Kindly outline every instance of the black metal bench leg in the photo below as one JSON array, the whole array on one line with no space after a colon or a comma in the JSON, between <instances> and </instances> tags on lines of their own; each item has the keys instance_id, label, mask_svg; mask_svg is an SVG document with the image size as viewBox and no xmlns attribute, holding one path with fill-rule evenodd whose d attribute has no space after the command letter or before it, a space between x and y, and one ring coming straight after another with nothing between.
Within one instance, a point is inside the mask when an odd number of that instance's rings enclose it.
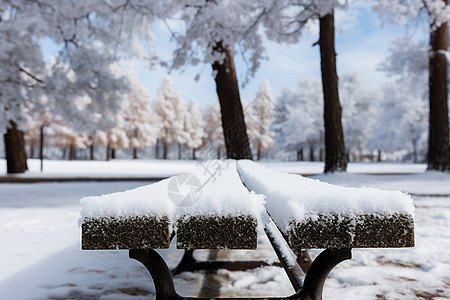
<instances>
[{"instance_id":1,"label":"black metal bench leg","mask_svg":"<svg viewBox=\"0 0 450 300\"><path fill-rule=\"evenodd\" d=\"M193 256L193 251L195 250L184 250L184 253L182 258L178 265L171 271L172 275L176 275L182 272L195 270L195 265L196 267L197 262Z\"/></svg>"},{"instance_id":2,"label":"black metal bench leg","mask_svg":"<svg viewBox=\"0 0 450 300\"><path fill-rule=\"evenodd\" d=\"M129 250L129 257L137 260L143 264L150 273L154 283L156 292L156 299L169 300L174 300L183 299L176 292L172 276L169 269L167 265L163 259L155 250L151 249L140 249L138 250Z\"/></svg>"},{"instance_id":3,"label":"black metal bench leg","mask_svg":"<svg viewBox=\"0 0 450 300\"><path fill-rule=\"evenodd\" d=\"M323 286L328 275L335 266L344 260L351 259L351 249L326 249L318 255L311 265L305 278L302 290L299 292L298 296L302 299L322 299Z\"/></svg>"}]
</instances>

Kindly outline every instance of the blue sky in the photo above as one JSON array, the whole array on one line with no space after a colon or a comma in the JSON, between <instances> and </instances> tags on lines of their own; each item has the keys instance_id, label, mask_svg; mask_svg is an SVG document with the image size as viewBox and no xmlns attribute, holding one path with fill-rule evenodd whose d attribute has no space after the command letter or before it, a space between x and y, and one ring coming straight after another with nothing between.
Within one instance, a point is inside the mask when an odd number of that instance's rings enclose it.
<instances>
[{"instance_id":1,"label":"blue sky","mask_svg":"<svg viewBox=\"0 0 450 300\"><path fill-rule=\"evenodd\" d=\"M390 24L387 20L383 21L378 14L374 13L367 4L352 4L346 11L338 10L335 17L337 64L338 76L350 71L356 71L362 74L367 84L375 89L385 81L394 80L377 70L378 65L387 57L392 40L405 34L412 35L414 39L426 42L426 28L407 29L407 27ZM286 86L294 89L300 79L311 77L320 78L320 55L318 46L313 47L312 44L318 40L318 23L311 25L298 44L286 45L265 40L267 60L263 61L260 68L255 75L245 87L241 87L241 99L249 102L254 98L263 79L268 79L276 98ZM202 107L217 100L217 95L210 65L195 66L188 66L182 70L174 70L170 73L176 89L181 92L184 100L188 101L193 97ZM136 61L134 65L141 79L152 97L156 97L157 89L161 81L167 74L167 70L162 68L151 70ZM161 22L153 27L155 38L155 47L158 53L165 53L168 59L173 48L169 33ZM243 81L243 76L246 71L246 66L239 57L235 57L236 68L238 75L238 80ZM44 45L44 52L46 56L57 48L46 41ZM200 80L195 82L194 77L200 72Z\"/></svg>"}]
</instances>

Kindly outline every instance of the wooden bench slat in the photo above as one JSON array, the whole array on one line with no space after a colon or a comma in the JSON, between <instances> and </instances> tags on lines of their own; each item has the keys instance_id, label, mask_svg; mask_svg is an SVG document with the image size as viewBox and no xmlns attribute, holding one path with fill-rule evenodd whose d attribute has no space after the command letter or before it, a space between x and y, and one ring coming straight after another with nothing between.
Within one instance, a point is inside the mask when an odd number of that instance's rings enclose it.
<instances>
[{"instance_id":1,"label":"wooden bench slat","mask_svg":"<svg viewBox=\"0 0 450 300\"><path fill-rule=\"evenodd\" d=\"M182 249L256 249L257 245L257 219L251 215L228 215L215 217L205 216L187 216L178 220L177 227L177 248Z\"/></svg>"},{"instance_id":2,"label":"wooden bench slat","mask_svg":"<svg viewBox=\"0 0 450 300\"><path fill-rule=\"evenodd\" d=\"M169 248L171 238L170 221L167 216L159 217L150 215L149 216L117 217L87 218L82 222L82 250L89 250L127 249L145 249L149 248L154 249Z\"/></svg>"},{"instance_id":3,"label":"wooden bench slat","mask_svg":"<svg viewBox=\"0 0 450 300\"><path fill-rule=\"evenodd\" d=\"M229 160L221 162L204 177L204 166L192 171L192 174L200 178L202 182L207 182L202 188L196 203L182 210L176 224L177 237L177 248L184 249L256 249L258 234L257 227L261 211L264 211L263 202L263 196L250 193L242 183L238 174L235 160Z\"/></svg>"},{"instance_id":4,"label":"wooden bench slat","mask_svg":"<svg viewBox=\"0 0 450 300\"><path fill-rule=\"evenodd\" d=\"M359 189L339 187L300 176L273 172L251 161L245 160L238 162L238 170L244 183L249 189L267 196L266 210L285 237L292 249L333 248L367 248L390 247L414 247L414 220L413 215L406 212L413 210L412 200L408 195L394 192L363 188ZM369 199L375 197L370 193L376 193L376 199L384 203L372 202L371 205L366 205ZM352 197L350 202L333 203L333 199L340 201L346 197ZM398 203L390 203L390 197L394 197ZM325 212L315 211L322 206ZM380 208L374 210L372 206Z\"/></svg>"},{"instance_id":5,"label":"wooden bench slat","mask_svg":"<svg viewBox=\"0 0 450 300\"><path fill-rule=\"evenodd\" d=\"M334 248L340 249L345 248L369 248L414 247L414 219L409 215L402 214L384 215L374 215L368 214L349 217L347 216L341 216L319 215L319 217L314 219L308 218L301 222L293 222L290 227L287 233L287 239L292 249Z\"/></svg>"}]
</instances>

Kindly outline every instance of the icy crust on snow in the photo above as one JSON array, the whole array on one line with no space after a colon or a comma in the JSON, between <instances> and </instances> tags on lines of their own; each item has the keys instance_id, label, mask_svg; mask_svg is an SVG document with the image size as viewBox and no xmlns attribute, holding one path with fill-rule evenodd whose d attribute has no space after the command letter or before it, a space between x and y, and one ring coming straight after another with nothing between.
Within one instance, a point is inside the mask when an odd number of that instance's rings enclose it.
<instances>
[{"instance_id":1,"label":"icy crust on snow","mask_svg":"<svg viewBox=\"0 0 450 300\"><path fill-rule=\"evenodd\" d=\"M371 188L353 188L337 186L296 175L276 173L248 160L240 160L238 164L238 171L244 183L249 189L266 195L266 207L268 212L282 232L287 236L290 241L291 246L308 246L312 247L337 246L343 240L337 232L342 231L345 235L345 245L350 246L370 247L381 246L389 247L402 246L412 246L414 242L413 230L414 224L414 209L412 197L399 191L388 191ZM389 235L388 225L393 225L389 228L395 231L396 241L389 238L385 241L368 241L361 237L360 233L368 230L369 234L364 236L368 239L379 230L387 231L382 235ZM304 241L297 241L295 234L301 237L303 229ZM327 237L323 234L326 229L331 232ZM317 245L308 244L313 240L318 240ZM333 239L340 241L334 243ZM311 229L305 233L305 229Z\"/></svg>"},{"instance_id":2,"label":"icy crust on snow","mask_svg":"<svg viewBox=\"0 0 450 300\"><path fill-rule=\"evenodd\" d=\"M129 190L98 196L85 197L80 200L82 207L79 223L81 225L86 218L92 219L94 218L117 217L131 217L152 215L156 218L168 217L170 220L175 213L175 206L170 200L167 194L169 179L165 179L156 183Z\"/></svg>"}]
</instances>

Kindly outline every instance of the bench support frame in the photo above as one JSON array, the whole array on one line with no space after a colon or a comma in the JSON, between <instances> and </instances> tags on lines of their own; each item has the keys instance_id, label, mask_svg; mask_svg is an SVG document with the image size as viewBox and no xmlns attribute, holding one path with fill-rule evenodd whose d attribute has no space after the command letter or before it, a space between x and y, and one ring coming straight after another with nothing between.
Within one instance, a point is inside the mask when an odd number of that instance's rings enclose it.
<instances>
[{"instance_id":1,"label":"bench support frame","mask_svg":"<svg viewBox=\"0 0 450 300\"><path fill-rule=\"evenodd\" d=\"M182 258L178 265L171 271L172 275L176 275L182 272L189 272L203 270L211 270L224 269L232 271L243 271L257 268L267 266L281 266L281 264L277 262L273 263L269 263L265 261L199 261L193 256L194 250L185 250Z\"/></svg>"},{"instance_id":2,"label":"bench support frame","mask_svg":"<svg viewBox=\"0 0 450 300\"><path fill-rule=\"evenodd\" d=\"M156 299L169 300L184 299L176 293L173 278L167 265L162 257L153 249L139 249L135 250L131 249L129 251L129 257L137 260L143 264L150 273L154 283L156 292Z\"/></svg>"},{"instance_id":3,"label":"bench support frame","mask_svg":"<svg viewBox=\"0 0 450 300\"><path fill-rule=\"evenodd\" d=\"M282 298L278 297L264 298L265 299L322 299L323 286L328 275L334 267L343 261L351 258L351 249L326 249L313 261L305 277L303 286L299 283L293 288L300 287L294 295ZM138 250L129 250L129 257L137 260L143 264L149 272L154 282L156 293L156 299L168 300L195 299L190 297L182 297L176 293L175 287L172 275L167 265L162 257L153 249L140 249ZM251 299L249 298L235 298L238 299Z\"/></svg>"}]
</instances>

